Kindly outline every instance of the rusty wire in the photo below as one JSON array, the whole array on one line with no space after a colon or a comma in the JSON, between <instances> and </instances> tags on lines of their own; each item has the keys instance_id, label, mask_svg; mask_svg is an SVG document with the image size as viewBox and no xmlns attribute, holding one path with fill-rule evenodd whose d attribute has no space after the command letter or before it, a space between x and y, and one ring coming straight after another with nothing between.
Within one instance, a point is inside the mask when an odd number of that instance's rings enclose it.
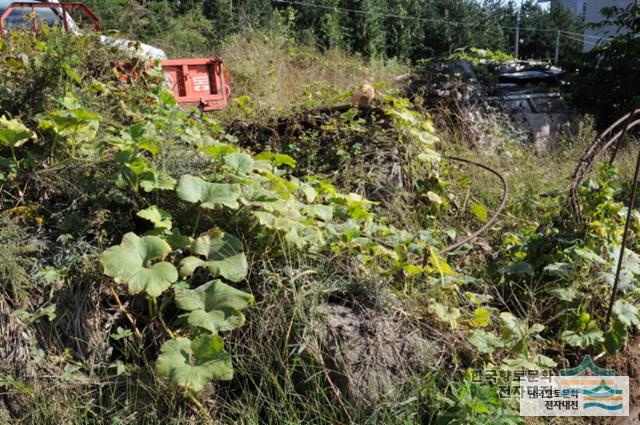
<instances>
[{"instance_id":1,"label":"rusty wire","mask_svg":"<svg viewBox=\"0 0 640 425\"><path fill-rule=\"evenodd\" d=\"M467 159L456 157L447 156L446 158L450 160L461 162L476 166L490 172L498 177L502 185L503 191L501 202L499 206L488 221L479 229L470 235L459 241L446 247L439 252L443 254L450 252L475 239L490 228L498 218L500 214L506 206L508 197L508 186L504 177L497 171L485 165Z\"/></svg>"},{"instance_id":2,"label":"rusty wire","mask_svg":"<svg viewBox=\"0 0 640 425\"><path fill-rule=\"evenodd\" d=\"M574 173L570 188L570 204L577 226L581 227L584 221L579 200L579 188L585 178L592 169L598 157L604 153L613 146L613 150L609 163L613 165L620 147L628 131L639 125L640 109L636 109L620 118L600 134L596 140L582 156ZM640 150L637 157L630 201L628 208L624 231L616 268L616 272L605 321L605 328L609 328L613 307L617 297L620 278L624 260L624 256L628 240L632 213L635 207L640 170Z\"/></svg>"},{"instance_id":3,"label":"rusty wire","mask_svg":"<svg viewBox=\"0 0 640 425\"><path fill-rule=\"evenodd\" d=\"M599 156L604 153L615 144L614 152L611 158L611 162L614 160L620 144L627 132L640 124L640 108L622 117L601 133L594 142L581 157L572 177L570 189L569 203L577 225L580 228L583 224L583 218L579 198L579 188L586 177L590 172ZM619 129L624 126L622 130Z\"/></svg>"}]
</instances>

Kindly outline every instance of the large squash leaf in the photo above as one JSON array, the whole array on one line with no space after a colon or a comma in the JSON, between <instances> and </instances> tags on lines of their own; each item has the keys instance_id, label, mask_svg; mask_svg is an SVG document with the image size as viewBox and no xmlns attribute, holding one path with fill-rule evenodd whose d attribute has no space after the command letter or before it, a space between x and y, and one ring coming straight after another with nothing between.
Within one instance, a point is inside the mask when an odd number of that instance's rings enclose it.
<instances>
[{"instance_id":1,"label":"large squash leaf","mask_svg":"<svg viewBox=\"0 0 640 425\"><path fill-rule=\"evenodd\" d=\"M175 267L170 263L162 261L151 265L152 260L165 257L171 250L170 246L162 239L156 236L145 236L141 238L133 233L129 233L124 236L121 244L108 249L100 255L100 260L103 266L105 274L113 278L118 282L126 283L130 294L134 295L144 291L152 298L156 298L174 282L178 279L178 273Z\"/></svg>"},{"instance_id":2,"label":"large squash leaf","mask_svg":"<svg viewBox=\"0 0 640 425\"><path fill-rule=\"evenodd\" d=\"M620 290L624 292L636 290L638 288L637 283L637 276L640 275L640 256L630 249L626 249L622 263L622 269L620 274L619 285ZM608 283L613 286L621 249L619 245L610 245L608 248L608 254L611 266L609 270L601 273L601 277Z\"/></svg>"},{"instance_id":3,"label":"large squash leaf","mask_svg":"<svg viewBox=\"0 0 640 425\"><path fill-rule=\"evenodd\" d=\"M570 345L574 347L585 348L604 341L604 334L598 327L593 327L582 332L578 332L571 330L567 330L561 333L560 338L565 341Z\"/></svg>"},{"instance_id":4,"label":"large squash leaf","mask_svg":"<svg viewBox=\"0 0 640 425\"><path fill-rule=\"evenodd\" d=\"M204 328L215 334L222 331L229 331L242 326L246 320L242 311L255 301L253 296L223 283L219 280L213 280L193 290L182 290L176 291L175 299L178 306L182 309L190 312L185 315L192 326Z\"/></svg>"},{"instance_id":5,"label":"large squash leaf","mask_svg":"<svg viewBox=\"0 0 640 425\"><path fill-rule=\"evenodd\" d=\"M87 110L77 105L73 105L72 109L61 110L50 112L45 115L46 119L41 119L41 122L47 121L51 124L51 128L59 135L67 139L67 143L76 144L93 141L97 134L102 117Z\"/></svg>"},{"instance_id":6,"label":"large squash leaf","mask_svg":"<svg viewBox=\"0 0 640 425\"><path fill-rule=\"evenodd\" d=\"M620 322L629 327L632 326L640 326L639 311L637 307L627 301L623 299L618 299L615 303L612 311L616 316Z\"/></svg>"},{"instance_id":7,"label":"large squash leaf","mask_svg":"<svg viewBox=\"0 0 640 425\"><path fill-rule=\"evenodd\" d=\"M244 153L233 153L225 156L224 159L226 165L235 170L242 173L249 173L253 168L254 162L251 156Z\"/></svg>"},{"instance_id":8,"label":"large squash leaf","mask_svg":"<svg viewBox=\"0 0 640 425\"><path fill-rule=\"evenodd\" d=\"M296 168L296 162L293 158L288 155L284 154L279 154L271 152L263 152L254 156L254 160L263 160L272 161L277 168L282 165L286 165L294 169Z\"/></svg>"},{"instance_id":9,"label":"large squash leaf","mask_svg":"<svg viewBox=\"0 0 640 425\"><path fill-rule=\"evenodd\" d=\"M195 254L205 258L205 260L198 257L193 256L183 259L180 265L180 271L181 275L186 276L193 274L196 269L200 267L206 267L213 277L221 276L233 282L238 282L244 279L248 272L248 266L246 257L243 251L242 242L232 235L218 231L211 231L198 238L191 247L191 251Z\"/></svg>"},{"instance_id":10,"label":"large squash leaf","mask_svg":"<svg viewBox=\"0 0 640 425\"><path fill-rule=\"evenodd\" d=\"M519 319L509 312L504 312L499 315L501 321L501 325L503 336L503 340L508 344L512 345L513 350L521 352L527 351L529 339L535 336L544 330L544 325L538 324L529 325L528 321Z\"/></svg>"},{"instance_id":11,"label":"large squash leaf","mask_svg":"<svg viewBox=\"0 0 640 425\"><path fill-rule=\"evenodd\" d=\"M19 120L16 119L10 120L3 116L0 119L0 143L12 148L18 147L20 146L29 140L35 139L35 133L22 124Z\"/></svg>"},{"instance_id":12,"label":"large squash leaf","mask_svg":"<svg viewBox=\"0 0 640 425\"><path fill-rule=\"evenodd\" d=\"M497 349L504 347L504 343L496 334L492 332L488 332L481 330L476 330L471 333L468 339L469 342L476 347L476 348L480 353L491 354Z\"/></svg>"},{"instance_id":13,"label":"large squash leaf","mask_svg":"<svg viewBox=\"0 0 640 425\"><path fill-rule=\"evenodd\" d=\"M150 207L143 210L139 211L136 215L153 223L155 228L168 229L169 231L172 227L172 218L170 214L165 210L154 205Z\"/></svg>"},{"instance_id":14,"label":"large squash leaf","mask_svg":"<svg viewBox=\"0 0 640 425\"><path fill-rule=\"evenodd\" d=\"M139 183L141 188L146 192L151 192L155 190L174 190L176 183L175 179L168 174L151 169L139 175Z\"/></svg>"},{"instance_id":15,"label":"large squash leaf","mask_svg":"<svg viewBox=\"0 0 640 425\"><path fill-rule=\"evenodd\" d=\"M240 194L238 187L232 184L216 183L207 182L200 178L195 176L185 175L180 178L177 189L177 193L180 199L193 203L199 203L202 208L209 209L214 209L220 205L233 209L239 208L238 198Z\"/></svg>"},{"instance_id":16,"label":"large squash leaf","mask_svg":"<svg viewBox=\"0 0 640 425\"><path fill-rule=\"evenodd\" d=\"M231 380L233 376L233 369L229 354L224 351L223 341L219 336L209 335L201 335L192 341L186 338L179 337L165 342L161 348L161 353L156 363L156 371L159 376L169 378L172 384L199 392L212 380Z\"/></svg>"},{"instance_id":17,"label":"large squash leaf","mask_svg":"<svg viewBox=\"0 0 640 425\"><path fill-rule=\"evenodd\" d=\"M452 329L457 329L458 325L458 319L460 319L461 315L460 309L455 307L439 303L437 302L429 306L428 311L436 316L441 321L449 324Z\"/></svg>"}]
</instances>

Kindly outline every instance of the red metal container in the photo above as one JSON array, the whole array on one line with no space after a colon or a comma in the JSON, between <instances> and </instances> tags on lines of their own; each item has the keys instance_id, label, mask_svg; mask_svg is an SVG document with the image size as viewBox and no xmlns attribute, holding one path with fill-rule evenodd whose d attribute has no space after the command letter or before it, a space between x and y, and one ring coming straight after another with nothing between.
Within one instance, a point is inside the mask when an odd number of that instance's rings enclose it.
<instances>
[{"instance_id":1,"label":"red metal container","mask_svg":"<svg viewBox=\"0 0 640 425\"><path fill-rule=\"evenodd\" d=\"M222 60L218 58L196 58L192 59L179 59L167 60L160 62L164 72L165 87L172 92L177 101L186 108L198 108L205 111L221 110L227 106L230 93L230 78L224 67ZM58 10L62 13L60 17L64 30L69 32L71 19L68 15L69 10L80 10L89 20L93 24L95 31L100 31L100 21L90 8L83 4L74 2L64 3L23 2L11 3L0 15L0 38L5 33L7 20L12 13L24 9L34 12L41 9ZM124 72L125 79L138 77L128 68L125 62L115 65ZM34 31L38 30L38 14L33 13L34 18L31 22Z\"/></svg>"},{"instance_id":2,"label":"red metal container","mask_svg":"<svg viewBox=\"0 0 640 425\"><path fill-rule=\"evenodd\" d=\"M230 88L222 60L218 58L196 58L192 59L179 59L167 60L160 62L164 72L165 87L172 92L177 101L181 104L191 108L199 108L205 111L221 110L227 106L230 93Z\"/></svg>"}]
</instances>

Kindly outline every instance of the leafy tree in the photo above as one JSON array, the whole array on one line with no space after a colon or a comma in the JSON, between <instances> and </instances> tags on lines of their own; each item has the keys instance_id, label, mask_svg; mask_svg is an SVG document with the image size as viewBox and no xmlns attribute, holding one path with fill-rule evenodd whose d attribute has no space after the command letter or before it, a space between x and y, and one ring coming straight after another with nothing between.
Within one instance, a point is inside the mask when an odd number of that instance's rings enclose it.
<instances>
[{"instance_id":1,"label":"leafy tree","mask_svg":"<svg viewBox=\"0 0 640 425\"><path fill-rule=\"evenodd\" d=\"M215 29L213 36L216 42L220 42L228 35L233 33L237 22L235 18L236 8L233 0L204 0L203 5L203 12L206 17L213 22Z\"/></svg>"},{"instance_id":2,"label":"leafy tree","mask_svg":"<svg viewBox=\"0 0 640 425\"><path fill-rule=\"evenodd\" d=\"M386 32L384 26L384 19L379 14L385 12L386 6L383 1L377 0L358 0L347 2L347 7L351 9L362 10L367 14L353 14L350 29L348 36L355 51L361 52L370 57L379 56L384 56L386 45Z\"/></svg>"},{"instance_id":3,"label":"leafy tree","mask_svg":"<svg viewBox=\"0 0 640 425\"><path fill-rule=\"evenodd\" d=\"M423 23L421 31L421 43L412 54L413 59L449 54L454 50L468 44L475 24L471 11L472 3L467 0L432 0L425 3L421 16L426 19ZM460 22L460 25L452 25L447 22Z\"/></svg>"},{"instance_id":4,"label":"leafy tree","mask_svg":"<svg viewBox=\"0 0 640 425\"><path fill-rule=\"evenodd\" d=\"M320 17L319 28L317 39L319 46L325 48L331 48L338 47L342 48L346 47L345 42L345 37L341 23L341 14L336 11L328 11ZM339 4L339 0L330 0L325 2L328 6L336 6Z\"/></svg>"},{"instance_id":5,"label":"leafy tree","mask_svg":"<svg viewBox=\"0 0 640 425\"><path fill-rule=\"evenodd\" d=\"M588 53L577 83L577 98L581 104L603 118L605 124L625 113L640 107L640 56L640 40L637 36L640 26L640 6L632 4L625 8L615 7L605 8L601 11L605 18L604 22L591 26L596 27L613 26L618 28L617 36L608 42L602 42ZM593 85L594 80L599 83Z\"/></svg>"},{"instance_id":6,"label":"leafy tree","mask_svg":"<svg viewBox=\"0 0 640 425\"><path fill-rule=\"evenodd\" d=\"M545 12L534 0L528 0L522 4L521 17L521 31L520 58L554 59L557 40L557 30L573 32L577 33L581 31L580 19L575 17L569 9L553 1L549 10ZM580 43L573 42L562 35L561 40L561 58L566 61L572 59L581 48Z\"/></svg>"},{"instance_id":7,"label":"leafy tree","mask_svg":"<svg viewBox=\"0 0 640 425\"><path fill-rule=\"evenodd\" d=\"M480 27L477 34L474 47L483 47L498 51L510 52L513 47L513 31L507 28L503 28L503 25L508 27L512 14L512 8L505 4L500 0L485 0L482 4L481 10L477 13L482 13L481 17L484 27Z\"/></svg>"},{"instance_id":8,"label":"leafy tree","mask_svg":"<svg viewBox=\"0 0 640 425\"><path fill-rule=\"evenodd\" d=\"M152 0L141 2L130 0L90 0L86 2L101 15L105 28L118 30L124 35L146 42L153 42L172 52L192 53L209 50L213 46L220 45L229 35L256 30L281 32L294 41L314 44L323 49L339 47L370 57L393 58L415 61L420 58L447 55L461 47L472 47L511 51L513 47L517 5L512 1L506 3L501 0L365 0L320 0L306 4L290 4L274 2L270 0L182 0L178 1ZM526 0L522 6L521 57L550 58L555 54L556 32L547 30L556 28L570 31L580 31L579 23L568 10L554 4L550 10L542 10L534 0ZM562 39L561 54L562 59L574 58L580 46L574 41Z\"/></svg>"}]
</instances>

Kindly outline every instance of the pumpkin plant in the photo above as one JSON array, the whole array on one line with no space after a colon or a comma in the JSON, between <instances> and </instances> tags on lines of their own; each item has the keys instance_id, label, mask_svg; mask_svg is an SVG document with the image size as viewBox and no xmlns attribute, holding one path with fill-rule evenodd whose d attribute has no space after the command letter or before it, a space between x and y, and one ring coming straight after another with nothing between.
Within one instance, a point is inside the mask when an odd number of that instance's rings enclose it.
<instances>
[{"instance_id":1,"label":"pumpkin plant","mask_svg":"<svg viewBox=\"0 0 640 425\"><path fill-rule=\"evenodd\" d=\"M172 339L163 344L156 366L156 371L159 376L169 378L172 384L190 389L198 392L212 380L230 380L233 376L233 369L230 356L224 349L224 345L221 337L214 335L206 335L202 334L193 340L181 337Z\"/></svg>"},{"instance_id":2,"label":"pumpkin plant","mask_svg":"<svg viewBox=\"0 0 640 425\"><path fill-rule=\"evenodd\" d=\"M185 289L177 290L175 295L177 307L188 312L182 315L192 326L205 329L215 335L222 331L229 331L242 326L246 320L242 311L253 303L253 297L226 284L219 280L213 280L193 290Z\"/></svg>"},{"instance_id":3,"label":"pumpkin plant","mask_svg":"<svg viewBox=\"0 0 640 425\"><path fill-rule=\"evenodd\" d=\"M201 216L207 216L214 224L220 211L229 210L253 227L248 237L258 237L270 244L276 234L297 249L324 249L353 253L361 262L363 269L385 268L390 273L420 261L424 250L438 241L422 233L413 234L385 224L370 210L374 203L358 195L341 193L328 181L316 178L301 181L278 167L296 168L295 159L283 154L264 153L253 156L230 144L215 140L198 123L165 101L152 107L147 120L122 130L107 143L121 167L116 180L138 193L140 202L148 204L148 195L136 191L140 186L146 193L161 190L174 191L179 200L191 205L195 218L190 237L181 234L169 212L175 205L162 205L158 195L155 203L139 211L136 215L154 225L143 237L129 232L118 245L108 249L100 255L105 274L126 285L131 295L144 294L150 301L150 312L160 318L170 299L181 312L172 332L165 328L170 338L162 345L156 365L158 376L168 378L171 383L186 390L190 397L211 381L231 379L233 371L229 354L225 352L221 333L231 331L245 323L244 311L254 302L254 296L231 286L246 279L249 268L242 241L237 237L218 227L202 229ZM155 168L156 159L162 155L162 145L157 141L170 139L196 148L200 155L210 160L210 168L199 175L184 174L174 179ZM434 168L439 158L432 149L434 141L430 127L416 114L410 114L404 104L390 112L396 124L403 127L403 137L414 141L423 162ZM436 273L436 267L415 267L415 275ZM450 268L441 260L438 275Z\"/></svg>"},{"instance_id":4,"label":"pumpkin plant","mask_svg":"<svg viewBox=\"0 0 640 425\"><path fill-rule=\"evenodd\" d=\"M0 116L0 149L4 147L9 149L11 153L11 159L0 156L0 165L4 170L0 169L0 181L16 175L19 165L19 161L15 150L30 140L36 139L35 133L28 128L20 121L16 119L9 119L4 116Z\"/></svg>"},{"instance_id":5,"label":"pumpkin plant","mask_svg":"<svg viewBox=\"0 0 640 425\"><path fill-rule=\"evenodd\" d=\"M146 236L140 237L133 233L128 233L124 237L120 245L107 249L101 256L105 274L113 278L118 282L127 284L129 293L133 295L143 292L153 299L158 297L178 279L178 272L174 265L165 261L159 261L152 264L153 260L163 259L171 250L169 244L158 236Z\"/></svg>"},{"instance_id":6,"label":"pumpkin plant","mask_svg":"<svg viewBox=\"0 0 640 425\"><path fill-rule=\"evenodd\" d=\"M223 341L217 333L235 329L243 325L245 320L242 311L255 301L253 296L230 286L219 280L213 280L194 289L185 289L191 282L175 286L175 305L186 313L181 315L190 329L178 329L177 333L188 332L196 337L192 340L183 336L173 337L163 344L156 366L159 376L170 378L170 382L189 391L199 391L211 380L231 379L233 371L229 354L224 351ZM151 300L150 308L151 314L162 314L157 308L157 299L174 283L178 281L179 274L175 265L166 258L178 256L162 237L153 235L139 236L134 233L127 233L119 245L109 248L99 256L105 273L117 282L126 284L131 295L143 294ZM205 256L206 261L192 256L183 259L182 263L187 262L189 273L182 273L187 277L198 267L204 267L212 277L222 277L236 282L244 279L249 271L240 240L226 233L212 230L191 243L189 249L193 254ZM172 219L167 212L154 208L147 208L141 215L158 224L165 225Z\"/></svg>"}]
</instances>

